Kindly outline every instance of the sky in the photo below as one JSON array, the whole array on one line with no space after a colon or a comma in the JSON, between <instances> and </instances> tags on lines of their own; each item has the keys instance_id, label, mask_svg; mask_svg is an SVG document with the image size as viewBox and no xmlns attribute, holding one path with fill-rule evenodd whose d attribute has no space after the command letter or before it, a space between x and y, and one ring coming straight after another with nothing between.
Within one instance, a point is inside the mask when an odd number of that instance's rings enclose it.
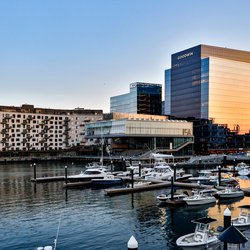
<instances>
[{"instance_id":1,"label":"sky","mask_svg":"<svg viewBox=\"0 0 250 250\"><path fill-rule=\"evenodd\" d=\"M0 105L17 106L24 104L32 104L36 107L63 109L73 109L78 107L88 109L102 109L105 113L109 112L111 96L121 95L129 92L129 83L144 82L164 84L164 70L170 68L171 62L171 54L200 44L204 44L250 51L250 20L249 16L250 0L123 0L0 0Z\"/></svg>"}]
</instances>

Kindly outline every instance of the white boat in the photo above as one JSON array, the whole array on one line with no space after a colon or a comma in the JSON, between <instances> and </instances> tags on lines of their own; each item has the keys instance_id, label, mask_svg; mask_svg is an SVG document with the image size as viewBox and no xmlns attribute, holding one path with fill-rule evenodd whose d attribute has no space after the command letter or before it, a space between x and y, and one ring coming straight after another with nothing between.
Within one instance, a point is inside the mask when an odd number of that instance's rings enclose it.
<instances>
[{"instance_id":1,"label":"white boat","mask_svg":"<svg viewBox=\"0 0 250 250\"><path fill-rule=\"evenodd\" d=\"M220 198L226 199L227 197L228 199L233 198L244 197L244 192L241 190L240 189L227 187L223 190L217 191L216 195Z\"/></svg>"},{"instance_id":2,"label":"white boat","mask_svg":"<svg viewBox=\"0 0 250 250\"><path fill-rule=\"evenodd\" d=\"M211 223L217 220L210 218L205 217L207 218L202 218L192 221L192 222L196 223L196 225L195 232L179 237L176 242L177 246L180 247L185 250L189 250L193 249L197 250L206 249L213 249L213 246L217 246L220 242L213 230L210 229L210 223Z\"/></svg>"},{"instance_id":3,"label":"white boat","mask_svg":"<svg viewBox=\"0 0 250 250\"><path fill-rule=\"evenodd\" d=\"M163 162L159 163L158 161L156 164L155 162L154 168L149 172L144 175L146 181L169 181L174 175L174 171L167 163ZM182 169L178 169L177 171L176 169L176 180L184 179L188 179L188 178L193 175L187 174L184 173L186 172Z\"/></svg>"},{"instance_id":4,"label":"white boat","mask_svg":"<svg viewBox=\"0 0 250 250\"><path fill-rule=\"evenodd\" d=\"M218 177L214 175L213 174L210 170L200 170L199 173L199 175L195 177L191 177L187 179L193 183L208 184L216 184L217 182Z\"/></svg>"},{"instance_id":5,"label":"white boat","mask_svg":"<svg viewBox=\"0 0 250 250\"><path fill-rule=\"evenodd\" d=\"M183 199L187 204L188 205L203 205L207 204L214 203L216 202L216 198L214 196L208 195L205 191L204 193L201 191L197 191L199 192L193 192L195 193L191 196L186 197Z\"/></svg>"},{"instance_id":6,"label":"white boat","mask_svg":"<svg viewBox=\"0 0 250 250\"><path fill-rule=\"evenodd\" d=\"M87 168L83 173L81 170L81 173L76 175L71 175L67 177L67 180L70 182L82 182L91 181L93 179L103 179L111 172L108 172L106 168Z\"/></svg>"},{"instance_id":7,"label":"white boat","mask_svg":"<svg viewBox=\"0 0 250 250\"><path fill-rule=\"evenodd\" d=\"M242 231L247 230L250 228L250 211L249 213L250 206L248 205L239 207L240 209L240 213L238 217L231 220L233 225L234 226L240 230Z\"/></svg>"},{"instance_id":8,"label":"white boat","mask_svg":"<svg viewBox=\"0 0 250 250\"><path fill-rule=\"evenodd\" d=\"M171 194L161 194L157 196L157 199L162 202L164 202L171 199ZM186 197L187 197L187 195L183 193L181 194L174 194L173 197L174 201L176 199L180 200L178 199L182 199Z\"/></svg>"},{"instance_id":9,"label":"white boat","mask_svg":"<svg viewBox=\"0 0 250 250\"><path fill-rule=\"evenodd\" d=\"M210 170L203 170L199 171L199 176L195 177L191 177L187 179L193 183L197 183L206 185L218 185L219 180L218 175L218 174L213 172ZM226 185L231 183L233 184L237 184L238 182L236 178L231 175L233 174L229 173L221 173L221 185Z\"/></svg>"},{"instance_id":10,"label":"white boat","mask_svg":"<svg viewBox=\"0 0 250 250\"><path fill-rule=\"evenodd\" d=\"M250 167L243 162L241 163L240 163L237 165L238 175L242 176L246 176L250 175Z\"/></svg>"}]
</instances>

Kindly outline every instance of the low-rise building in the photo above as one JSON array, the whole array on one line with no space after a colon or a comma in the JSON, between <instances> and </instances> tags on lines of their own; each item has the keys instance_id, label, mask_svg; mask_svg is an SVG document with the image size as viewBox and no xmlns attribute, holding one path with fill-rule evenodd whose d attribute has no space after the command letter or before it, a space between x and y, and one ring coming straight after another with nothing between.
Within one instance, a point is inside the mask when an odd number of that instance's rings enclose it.
<instances>
[{"instance_id":1,"label":"low-rise building","mask_svg":"<svg viewBox=\"0 0 250 250\"><path fill-rule=\"evenodd\" d=\"M134 114L123 114L115 113L110 120L105 120L97 122L91 122L86 125L86 137L90 140L105 138L113 151L119 151L135 149L147 150L155 150L164 151L170 153L174 153L177 155L192 154L192 149L194 140L193 135L193 123L182 120L169 120L167 116L142 115Z\"/></svg>"},{"instance_id":2,"label":"low-rise building","mask_svg":"<svg viewBox=\"0 0 250 250\"><path fill-rule=\"evenodd\" d=\"M42 108L36 108L32 105L25 104L20 107L8 106L0 106L0 151L7 151L48 150L61 150L80 145L84 145L86 141L85 136L85 126L86 122L102 120L103 116L102 110L89 110L81 108L77 108L72 110L52 109Z\"/></svg>"}]
</instances>

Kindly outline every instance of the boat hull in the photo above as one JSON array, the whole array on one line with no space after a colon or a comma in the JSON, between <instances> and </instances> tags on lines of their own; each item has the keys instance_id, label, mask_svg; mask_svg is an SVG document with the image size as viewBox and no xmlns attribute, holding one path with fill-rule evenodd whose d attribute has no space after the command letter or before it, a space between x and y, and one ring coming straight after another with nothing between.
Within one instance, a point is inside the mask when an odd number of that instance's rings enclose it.
<instances>
[{"instance_id":1,"label":"boat hull","mask_svg":"<svg viewBox=\"0 0 250 250\"><path fill-rule=\"evenodd\" d=\"M107 180L105 179L95 179L91 180L91 185L94 187L108 187L112 186L121 185L123 184L123 180L118 178L118 179Z\"/></svg>"},{"instance_id":2,"label":"boat hull","mask_svg":"<svg viewBox=\"0 0 250 250\"><path fill-rule=\"evenodd\" d=\"M207 198L199 199L195 199L185 198L183 199L187 204L188 205L194 206L199 205L204 205L214 203L216 202L216 199L213 197L205 197Z\"/></svg>"},{"instance_id":3,"label":"boat hull","mask_svg":"<svg viewBox=\"0 0 250 250\"><path fill-rule=\"evenodd\" d=\"M202 242L184 242L186 241L185 239L193 236L194 235L192 232L192 234L181 236L183 237L178 238L176 242L177 246L181 247L181 249L188 250L200 250L212 248L212 249L216 249L216 246L219 246L220 242L216 236L212 237L206 241Z\"/></svg>"},{"instance_id":4,"label":"boat hull","mask_svg":"<svg viewBox=\"0 0 250 250\"><path fill-rule=\"evenodd\" d=\"M242 191L240 192L227 192L229 193L225 192L217 192L218 197L222 199L226 199L235 198L243 197L244 196L244 192Z\"/></svg>"}]
</instances>

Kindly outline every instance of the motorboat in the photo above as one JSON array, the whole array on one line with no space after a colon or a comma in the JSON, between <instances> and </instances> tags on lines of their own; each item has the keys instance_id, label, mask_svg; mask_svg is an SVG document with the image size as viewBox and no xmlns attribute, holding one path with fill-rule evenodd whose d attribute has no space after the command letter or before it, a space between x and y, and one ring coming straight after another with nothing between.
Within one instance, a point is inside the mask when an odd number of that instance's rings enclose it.
<instances>
[{"instance_id":1,"label":"motorboat","mask_svg":"<svg viewBox=\"0 0 250 250\"><path fill-rule=\"evenodd\" d=\"M162 163L156 163L154 167L151 171L144 175L145 180L150 181L169 181L175 174L176 176L176 180L181 180L189 178L192 175L188 174L185 174L185 172L183 169L179 169L175 171L166 163L160 162Z\"/></svg>"},{"instance_id":2,"label":"motorboat","mask_svg":"<svg viewBox=\"0 0 250 250\"><path fill-rule=\"evenodd\" d=\"M108 187L118 185L122 185L123 183L123 179L121 178L115 177L115 176L111 174L107 174L107 175L103 177L105 178L97 179L99 178L95 179L96 178L91 179L91 186L95 188L100 187Z\"/></svg>"},{"instance_id":3,"label":"motorboat","mask_svg":"<svg viewBox=\"0 0 250 250\"><path fill-rule=\"evenodd\" d=\"M193 205L191 206L198 205L202 205L214 203L216 202L216 198L215 197L202 192L203 191L197 191L191 196L189 196L182 199L188 204L186 205Z\"/></svg>"},{"instance_id":4,"label":"motorboat","mask_svg":"<svg viewBox=\"0 0 250 250\"><path fill-rule=\"evenodd\" d=\"M199 173L199 175L195 177L191 177L187 179L193 183L197 183L207 185L218 185L219 181L219 179L218 174L213 172L210 170L200 170ZM236 186L238 183L238 182L236 178L232 176L232 174L225 173L221 173L221 179L220 177L221 183L221 185L235 184Z\"/></svg>"},{"instance_id":5,"label":"motorboat","mask_svg":"<svg viewBox=\"0 0 250 250\"><path fill-rule=\"evenodd\" d=\"M225 199L236 198L240 197L244 197L244 193L241 189L230 187L226 187L225 189L217 191L216 196L217 194L218 198Z\"/></svg>"},{"instance_id":6,"label":"motorboat","mask_svg":"<svg viewBox=\"0 0 250 250\"><path fill-rule=\"evenodd\" d=\"M250 227L250 211L249 213L250 206L248 205L244 205L246 206L240 206L240 212L238 217L231 220L233 225L234 226L238 229L242 231L248 230Z\"/></svg>"},{"instance_id":7,"label":"motorboat","mask_svg":"<svg viewBox=\"0 0 250 250\"><path fill-rule=\"evenodd\" d=\"M202 189L198 190L200 189L193 189L192 192L193 194L197 194L200 193L201 195L208 196L212 196L216 195L216 194L218 190L215 188L206 188Z\"/></svg>"},{"instance_id":8,"label":"motorboat","mask_svg":"<svg viewBox=\"0 0 250 250\"><path fill-rule=\"evenodd\" d=\"M81 171L80 174L67 176L67 180L70 182L84 182L91 181L93 179L103 179L111 172L108 172L106 168L88 168L84 171L85 172Z\"/></svg>"},{"instance_id":9,"label":"motorboat","mask_svg":"<svg viewBox=\"0 0 250 250\"><path fill-rule=\"evenodd\" d=\"M209 184L216 184L217 182L218 177L212 174L211 170L200 170L199 173L199 175L195 177L196 176L188 178L188 180L192 182L192 183Z\"/></svg>"},{"instance_id":10,"label":"motorboat","mask_svg":"<svg viewBox=\"0 0 250 250\"><path fill-rule=\"evenodd\" d=\"M246 163L242 162L237 165L238 175L242 176L246 176L250 175L250 168Z\"/></svg>"},{"instance_id":11,"label":"motorboat","mask_svg":"<svg viewBox=\"0 0 250 250\"><path fill-rule=\"evenodd\" d=\"M160 202L162 204L179 205L185 204L185 201L183 199L189 195L182 193L179 194L174 194L172 198L171 195L172 194L161 194L157 196L157 198Z\"/></svg>"},{"instance_id":12,"label":"motorboat","mask_svg":"<svg viewBox=\"0 0 250 250\"><path fill-rule=\"evenodd\" d=\"M216 221L215 219L207 217L203 217L205 218L201 218L191 221L196 224L195 232L187 234L178 238L176 242L177 246L180 247L185 250L194 249L198 250L205 249L213 249L213 247L221 243L217 237L217 235L210 227L210 223Z\"/></svg>"}]
</instances>

